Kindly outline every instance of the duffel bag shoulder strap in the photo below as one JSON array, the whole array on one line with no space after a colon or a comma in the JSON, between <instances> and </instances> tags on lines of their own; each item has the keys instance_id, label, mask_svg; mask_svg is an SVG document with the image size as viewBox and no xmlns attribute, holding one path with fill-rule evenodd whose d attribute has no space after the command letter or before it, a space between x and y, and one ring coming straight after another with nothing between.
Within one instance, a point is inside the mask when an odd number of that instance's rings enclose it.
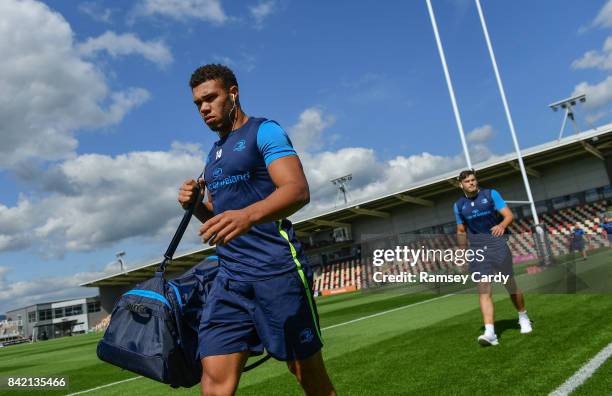
<instances>
[{"instance_id":1,"label":"duffel bag shoulder strap","mask_svg":"<svg viewBox=\"0 0 612 396\"><path fill-rule=\"evenodd\" d=\"M178 227L164 255L164 259L156 271L164 274L166 266L170 263L177 248L191 219L196 206L199 202L200 188L198 183L196 181L195 191L196 199L188 206ZM203 176L203 172L201 175L195 180L199 180Z\"/></svg>"},{"instance_id":2,"label":"duffel bag shoulder strap","mask_svg":"<svg viewBox=\"0 0 612 396\"><path fill-rule=\"evenodd\" d=\"M272 355L268 354L267 355L251 364L244 367L243 372L246 372L251 370L257 367L265 362L271 358L271 356Z\"/></svg>"}]
</instances>

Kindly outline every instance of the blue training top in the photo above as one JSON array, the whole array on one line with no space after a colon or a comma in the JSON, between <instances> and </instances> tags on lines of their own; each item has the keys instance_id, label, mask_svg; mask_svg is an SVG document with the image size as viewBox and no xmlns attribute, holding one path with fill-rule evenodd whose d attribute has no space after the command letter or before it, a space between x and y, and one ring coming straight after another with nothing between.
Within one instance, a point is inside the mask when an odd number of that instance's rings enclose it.
<instances>
[{"instance_id":1,"label":"blue training top","mask_svg":"<svg viewBox=\"0 0 612 396\"><path fill-rule=\"evenodd\" d=\"M612 235L612 221L609 221L609 222L601 224L602 228L604 228L606 231L608 235Z\"/></svg>"},{"instance_id":2,"label":"blue training top","mask_svg":"<svg viewBox=\"0 0 612 396\"><path fill-rule=\"evenodd\" d=\"M472 235L477 234L491 234L491 228L500 223L504 218L497 212L507 206L505 202L497 191L493 189L480 189L477 195L471 198L461 197L454 205L454 211L457 224L465 224L467 233Z\"/></svg>"},{"instance_id":3,"label":"blue training top","mask_svg":"<svg viewBox=\"0 0 612 396\"><path fill-rule=\"evenodd\" d=\"M585 232L583 229L579 228L574 228L572 232L572 235L575 241L582 241L585 234Z\"/></svg>"},{"instance_id":4,"label":"blue training top","mask_svg":"<svg viewBox=\"0 0 612 396\"><path fill-rule=\"evenodd\" d=\"M214 215L230 210L242 209L269 196L276 188L266 168L276 159L290 155L297 155L287 134L275 121L250 117L243 127L233 131L213 144L207 159L204 176L207 189L210 191ZM247 233L235 238L225 245L218 244L215 249L219 259L221 273L234 280L259 280L268 278L294 270L300 270L308 265L301 245L296 237L291 221L285 219L254 225Z\"/></svg>"}]
</instances>

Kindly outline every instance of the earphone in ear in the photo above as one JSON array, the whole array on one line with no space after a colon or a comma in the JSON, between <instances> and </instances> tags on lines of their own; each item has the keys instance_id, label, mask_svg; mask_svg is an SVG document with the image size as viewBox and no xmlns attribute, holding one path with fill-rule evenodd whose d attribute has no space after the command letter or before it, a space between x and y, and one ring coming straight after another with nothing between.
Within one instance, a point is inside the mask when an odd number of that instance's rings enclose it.
<instances>
[{"instance_id":1,"label":"earphone in ear","mask_svg":"<svg viewBox=\"0 0 612 396\"><path fill-rule=\"evenodd\" d=\"M235 94L231 94L232 103L233 102L235 102Z\"/></svg>"}]
</instances>

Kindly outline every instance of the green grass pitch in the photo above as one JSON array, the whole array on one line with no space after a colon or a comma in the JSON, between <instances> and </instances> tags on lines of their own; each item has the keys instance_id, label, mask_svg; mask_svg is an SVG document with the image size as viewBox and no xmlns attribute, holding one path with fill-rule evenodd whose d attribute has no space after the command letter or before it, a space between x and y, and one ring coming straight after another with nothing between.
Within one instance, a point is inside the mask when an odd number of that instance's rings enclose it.
<instances>
[{"instance_id":1,"label":"green grass pitch","mask_svg":"<svg viewBox=\"0 0 612 396\"><path fill-rule=\"evenodd\" d=\"M477 294L457 294L441 297L434 294L415 293L408 288L394 288L390 291L354 293L317 298L323 332L326 365L339 394L357 395L372 394L386 395L395 394L547 394L563 383L585 363L612 341L612 293L553 294L529 293L526 297L528 311L534 323L534 333L527 335L519 334L515 311L505 293L496 293L496 327L501 346L482 348L475 342L482 329ZM0 349L0 376L69 376L70 390L46 391L43 394L64 394L81 391L135 377L136 375L99 361L94 351L100 334L90 334ZM282 362L271 361L243 375L238 395L300 395L301 390ZM199 388L173 390L169 387L144 378L107 387L87 394L121 395L130 394L162 395L173 394L199 394ZM576 268L584 270L580 278L612 281L612 249L597 252L587 262L577 261ZM577 395L612 395L612 360L608 359L588 381L576 390ZM530 283L536 275L519 275L519 283ZM27 394L23 392L0 389L0 394Z\"/></svg>"}]
</instances>

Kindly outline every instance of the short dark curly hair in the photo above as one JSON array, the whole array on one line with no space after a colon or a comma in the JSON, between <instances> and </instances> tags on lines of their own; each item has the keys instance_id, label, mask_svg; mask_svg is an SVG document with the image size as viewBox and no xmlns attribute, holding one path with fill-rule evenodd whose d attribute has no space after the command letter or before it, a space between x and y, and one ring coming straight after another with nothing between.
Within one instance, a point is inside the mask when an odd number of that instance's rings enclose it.
<instances>
[{"instance_id":1,"label":"short dark curly hair","mask_svg":"<svg viewBox=\"0 0 612 396\"><path fill-rule=\"evenodd\" d=\"M224 84L227 91L233 85L238 86L237 80L233 71L224 65L218 64L207 64L196 69L192 75L189 84L192 89L208 80L220 79Z\"/></svg>"},{"instance_id":2,"label":"short dark curly hair","mask_svg":"<svg viewBox=\"0 0 612 396\"><path fill-rule=\"evenodd\" d=\"M474 175L475 177L475 170L473 169L468 169L470 170L465 170L461 172L457 178L458 181L462 181L471 175Z\"/></svg>"}]
</instances>

